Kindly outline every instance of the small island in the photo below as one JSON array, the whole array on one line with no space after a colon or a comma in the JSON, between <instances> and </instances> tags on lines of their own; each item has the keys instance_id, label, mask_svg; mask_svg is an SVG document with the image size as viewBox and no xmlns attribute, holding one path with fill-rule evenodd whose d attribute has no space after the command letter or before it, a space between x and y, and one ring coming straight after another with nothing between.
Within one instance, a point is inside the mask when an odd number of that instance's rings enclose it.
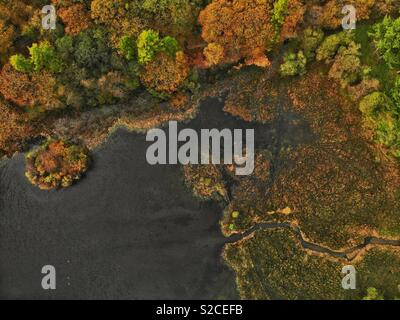
<instances>
[{"instance_id":1,"label":"small island","mask_svg":"<svg viewBox=\"0 0 400 320\"><path fill-rule=\"evenodd\" d=\"M84 147L67 141L59 140L49 140L38 148L27 154L26 159L26 176L31 183L38 186L41 190L46 190L58 188L65 188L71 186L73 182L79 180L89 167L89 158L88 149Z\"/></svg>"}]
</instances>

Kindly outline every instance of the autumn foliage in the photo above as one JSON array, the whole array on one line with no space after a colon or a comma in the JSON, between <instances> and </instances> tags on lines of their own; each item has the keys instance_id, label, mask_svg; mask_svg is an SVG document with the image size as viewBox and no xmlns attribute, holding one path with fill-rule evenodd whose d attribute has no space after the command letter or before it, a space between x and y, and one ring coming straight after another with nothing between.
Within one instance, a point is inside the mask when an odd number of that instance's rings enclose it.
<instances>
[{"instance_id":1,"label":"autumn foliage","mask_svg":"<svg viewBox=\"0 0 400 320\"><path fill-rule=\"evenodd\" d=\"M83 4L76 4L69 7L61 8L58 12L58 14L65 25L65 30L66 34L73 35L79 34L83 30L87 29L90 25L91 21L91 17L89 12L86 9Z\"/></svg>"},{"instance_id":2,"label":"autumn foliage","mask_svg":"<svg viewBox=\"0 0 400 320\"><path fill-rule=\"evenodd\" d=\"M37 74L30 75L16 71L10 64L6 64L2 69L0 73L0 92L4 97L7 100L22 108L26 107L30 108L38 106L45 110L53 109L61 107L61 103L58 99L54 89L56 81L50 74L44 71Z\"/></svg>"},{"instance_id":3,"label":"autumn foliage","mask_svg":"<svg viewBox=\"0 0 400 320\"><path fill-rule=\"evenodd\" d=\"M263 56L268 44L272 40L274 33L270 18L271 5L269 0L214 0L199 14L199 22L202 27L202 37L210 46L206 48L205 53L210 64L215 64L216 61L220 61L223 56L223 62L229 63L238 61L243 58L248 59L254 59L255 56ZM224 51L222 56L221 47Z\"/></svg>"},{"instance_id":4,"label":"autumn foliage","mask_svg":"<svg viewBox=\"0 0 400 320\"><path fill-rule=\"evenodd\" d=\"M187 58L183 52L180 51L176 53L176 57L171 57L167 52L161 52L151 61L144 66L144 69L141 75L141 79L144 85L149 89L159 93L169 95L177 91L183 82L187 77L189 73L189 67Z\"/></svg>"},{"instance_id":5,"label":"autumn foliage","mask_svg":"<svg viewBox=\"0 0 400 320\"><path fill-rule=\"evenodd\" d=\"M7 103L0 98L0 115L1 113L0 122L0 158L3 154L10 156L15 152L20 150L24 140L29 138L34 132L32 125L27 122L24 116L24 114L15 110Z\"/></svg>"},{"instance_id":6,"label":"autumn foliage","mask_svg":"<svg viewBox=\"0 0 400 320\"><path fill-rule=\"evenodd\" d=\"M12 53L13 49L13 43L18 35L18 29L21 29L23 24L26 23L32 13L32 7L25 4L19 0L14 0L10 1L0 1L0 64L5 63L8 59L8 55Z\"/></svg>"},{"instance_id":7,"label":"autumn foliage","mask_svg":"<svg viewBox=\"0 0 400 320\"><path fill-rule=\"evenodd\" d=\"M306 7L301 0L288 0L288 7L287 14L284 19L280 33L281 40L283 40L296 37L299 26L303 20L306 9Z\"/></svg>"},{"instance_id":8,"label":"autumn foliage","mask_svg":"<svg viewBox=\"0 0 400 320\"><path fill-rule=\"evenodd\" d=\"M28 154L26 158L26 176L32 184L36 185L41 189L46 190L63 187L69 187L75 181L80 179L83 173L87 171L89 164L89 157L88 150L84 147L68 142L61 140L50 140L38 149Z\"/></svg>"}]
</instances>

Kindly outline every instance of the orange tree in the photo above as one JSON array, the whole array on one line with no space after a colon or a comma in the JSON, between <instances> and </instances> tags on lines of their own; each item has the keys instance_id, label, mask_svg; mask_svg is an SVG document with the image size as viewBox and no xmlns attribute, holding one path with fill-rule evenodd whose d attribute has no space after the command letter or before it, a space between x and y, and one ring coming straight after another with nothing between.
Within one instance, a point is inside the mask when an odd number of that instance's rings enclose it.
<instances>
[{"instance_id":1,"label":"orange tree","mask_svg":"<svg viewBox=\"0 0 400 320\"><path fill-rule=\"evenodd\" d=\"M251 60L260 60L255 57L264 56L264 52L273 39L274 35L274 30L271 21L272 0L214 0L199 14L199 22L202 27L202 37L207 42L210 47L206 49L205 53L210 63L221 60L221 50L223 50L223 62L228 63L235 62L243 58ZM219 57L212 57L213 52Z\"/></svg>"},{"instance_id":2,"label":"orange tree","mask_svg":"<svg viewBox=\"0 0 400 320\"><path fill-rule=\"evenodd\" d=\"M91 21L91 17L89 12L88 12L83 4L76 4L71 6L59 9L58 13L61 19L65 25L65 30L66 34L73 35L79 34L83 30L87 29L90 25Z\"/></svg>"},{"instance_id":3,"label":"orange tree","mask_svg":"<svg viewBox=\"0 0 400 320\"><path fill-rule=\"evenodd\" d=\"M144 66L140 76L142 82L150 92L154 93L162 98L165 98L176 92L180 87L188 76L190 70L187 58L182 51L178 51L174 57L163 51L162 51L157 54L153 60L149 62Z\"/></svg>"},{"instance_id":4,"label":"orange tree","mask_svg":"<svg viewBox=\"0 0 400 320\"><path fill-rule=\"evenodd\" d=\"M20 150L23 145L23 141L29 137L34 134L34 129L32 125L26 119L25 114L13 108L7 102L0 98L0 115L1 113L0 122L0 158L4 155L11 156L15 152Z\"/></svg>"}]
</instances>

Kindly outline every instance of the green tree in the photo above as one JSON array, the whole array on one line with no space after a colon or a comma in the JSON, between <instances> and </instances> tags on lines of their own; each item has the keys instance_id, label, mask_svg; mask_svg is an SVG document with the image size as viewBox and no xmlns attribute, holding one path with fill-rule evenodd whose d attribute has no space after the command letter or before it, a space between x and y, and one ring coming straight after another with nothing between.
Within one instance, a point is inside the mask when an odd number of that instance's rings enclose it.
<instances>
[{"instance_id":1,"label":"green tree","mask_svg":"<svg viewBox=\"0 0 400 320\"><path fill-rule=\"evenodd\" d=\"M56 45L56 49L57 53L60 57L62 59L65 61L69 61L74 51L74 44L73 37L71 36L63 36L65 37L58 38L55 43Z\"/></svg>"},{"instance_id":2,"label":"green tree","mask_svg":"<svg viewBox=\"0 0 400 320\"><path fill-rule=\"evenodd\" d=\"M138 38L137 42L138 56L138 60L140 64L145 64L153 60L156 54L160 49L160 40L159 33L156 31L150 29L142 31Z\"/></svg>"},{"instance_id":3,"label":"green tree","mask_svg":"<svg viewBox=\"0 0 400 320\"><path fill-rule=\"evenodd\" d=\"M128 61L130 61L134 59L135 57L135 53L137 50L136 44L133 38L129 36L123 36L120 41L120 48L123 54Z\"/></svg>"},{"instance_id":4,"label":"green tree","mask_svg":"<svg viewBox=\"0 0 400 320\"><path fill-rule=\"evenodd\" d=\"M400 18L395 19L395 20L390 17L385 17L383 21L377 24L373 27L373 32L369 35L371 35L374 41L375 46L379 51L382 58L383 58L390 68L395 68L400 66Z\"/></svg>"},{"instance_id":5,"label":"green tree","mask_svg":"<svg viewBox=\"0 0 400 320\"><path fill-rule=\"evenodd\" d=\"M26 58L19 54L15 55L10 58L10 64L18 71L28 73L33 71L38 72L44 69L50 72L55 73L60 73L63 69L63 65L62 61L58 56L55 50L47 41L39 43L35 43L29 48L30 58Z\"/></svg>"},{"instance_id":6,"label":"green tree","mask_svg":"<svg viewBox=\"0 0 400 320\"><path fill-rule=\"evenodd\" d=\"M363 300L384 300L384 297L380 294L379 293L377 289L373 287L369 287L367 290L367 296L363 297Z\"/></svg>"},{"instance_id":7,"label":"green tree","mask_svg":"<svg viewBox=\"0 0 400 320\"><path fill-rule=\"evenodd\" d=\"M165 51L168 54L172 57L175 57L176 53L180 50L180 47L178 42L175 38L168 36L167 36L163 38L161 42L161 50Z\"/></svg>"},{"instance_id":8,"label":"green tree","mask_svg":"<svg viewBox=\"0 0 400 320\"><path fill-rule=\"evenodd\" d=\"M31 63L32 61L34 71L38 72L45 69L51 72L56 73L61 72L63 67L61 59L59 59L53 47L47 42L43 42L39 44L35 43L29 48L29 50L31 57Z\"/></svg>"},{"instance_id":9,"label":"green tree","mask_svg":"<svg viewBox=\"0 0 400 320\"><path fill-rule=\"evenodd\" d=\"M158 32L154 30L150 29L142 31L137 40L137 48L138 62L143 65L148 63L153 60L157 53L163 51L170 55L171 57L175 57L176 53L181 50L178 42L174 37L167 36L161 39Z\"/></svg>"},{"instance_id":10,"label":"green tree","mask_svg":"<svg viewBox=\"0 0 400 320\"><path fill-rule=\"evenodd\" d=\"M288 12L288 1L290 0L278 0L274 2L273 7L271 19L271 21L276 33L276 35L278 35L283 24L286 16Z\"/></svg>"},{"instance_id":11,"label":"green tree","mask_svg":"<svg viewBox=\"0 0 400 320\"><path fill-rule=\"evenodd\" d=\"M78 66L86 68L94 68L101 72L106 72L109 66L110 58L110 51L105 34L102 29L89 29L80 33L75 40L74 47L74 59L78 65Z\"/></svg>"},{"instance_id":12,"label":"green tree","mask_svg":"<svg viewBox=\"0 0 400 320\"><path fill-rule=\"evenodd\" d=\"M17 54L10 57L10 64L13 66L15 70L20 71L18 72L28 73L32 72L33 68L33 66L30 60L31 59L26 58L22 55L21 54Z\"/></svg>"}]
</instances>

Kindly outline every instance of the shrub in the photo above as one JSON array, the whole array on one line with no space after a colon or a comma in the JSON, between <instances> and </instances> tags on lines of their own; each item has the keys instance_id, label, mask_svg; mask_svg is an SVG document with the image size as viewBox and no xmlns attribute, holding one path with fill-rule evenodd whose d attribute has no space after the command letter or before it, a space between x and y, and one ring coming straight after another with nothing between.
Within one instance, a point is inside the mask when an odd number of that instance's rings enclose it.
<instances>
[{"instance_id":1,"label":"shrub","mask_svg":"<svg viewBox=\"0 0 400 320\"><path fill-rule=\"evenodd\" d=\"M379 293L377 289L373 287L369 287L368 289L367 287L367 296L363 297L363 300L384 300L384 297Z\"/></svg>"},{"instance_id":2,"label":"shrub","mask_svg":"<svg viewBox=\"0 0 400 320\"><path fill-rule=\"evenodd\" d=\"M227 199L227 192L223 178L222 174L215 165L194 165L188 164L183 167L184 173L184 177L186 185L191 189L195 196L205 200L212 199L220 200L221 199Z\"/></svg>"},{"instance_id":3,"label":"shrub","mask_svg":"<svg viewBox=\"0 0 400 320\"><path fill-rule=\"evenodd\" d=\"M400 157L400 137L399 114L397 109L389 98L383 92L373 92L363 98L360 102L359 108L364 116L364 121L367 127L374 131L374 137L377 142L389 148L391 153L396 157Z\"/></svg>"},{"instance_id":4,"label":"shrub","mask_svg":"<svg viewBox=\"0 0 400 320\"><path fill-rule=\"evenodd\" d=\"M315 56L315 52L323 40L324 36L324 32L320 29L316 29L308 28L306 29L305 29L301 37L301 47L307 59L313 59Z\"/></svg>"},{"instance_id":5,"label":"shrub","mask_svg":"<svg viewBox=\"0 0 400 320\"><path fill-rule=\"evenodd\" d=\"M352 40L353 36L353 34L349 32L342 32L328 36L324 39L322 43L317 50L317 61L328 60L333 58L334 57L341 46L345 46L349 45Z\"/></svg>"},{"instance_id":6,"label":"shrub","mask_svg":"<svg viewBox=\"0 0 400 320\"><path fill-rule=\"evenodd\" d=\"M361 65L360 54L360 46L352 41L348 47L340 47L336 56L333 64L329 72L329 77L339 79L343 88L357 83L361 81L363 77L363 69Z\"/></svg>"},{"instance_id":7,"label":"shrub","mask_svg":"<svg viewBox=\"0 0 400 320\"><path fill-rule=\"evenodd\" d=\"M287 76L304 75L306 72L306 67L307 59L304 55L302 51L300 51L296 54L297 53L289 53L285 54L284 58L284 62L280 67L280 72L282 76Z\"/></svg>"},{"instance_id":8,"label":"shrub","mask_svg":"<svg viewBox=\"0 0 400 320\"><path fill-rule=\"evenodd\" d=\"M29 153L26 157L26 176L31 183L44 190L46 190L63 187L69 187L74 181L79 180L84 172L87 171L89 163L89 152L85 147L61 140L49 140L39 148Z\"/></svg>"}]
</instances>

